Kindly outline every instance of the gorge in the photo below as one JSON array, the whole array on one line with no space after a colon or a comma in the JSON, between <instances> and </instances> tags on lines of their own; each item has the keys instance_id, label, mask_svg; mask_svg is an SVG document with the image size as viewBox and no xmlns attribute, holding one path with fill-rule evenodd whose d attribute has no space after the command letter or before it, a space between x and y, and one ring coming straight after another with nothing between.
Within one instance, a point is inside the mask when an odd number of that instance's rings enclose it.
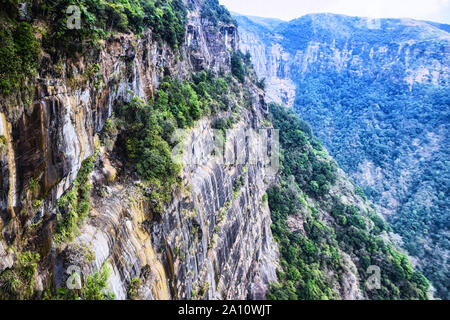
<instances>
[{"instance_id":1,"label":"gorge","mask_svg":"<svg viewBox=\"0 0 450 320\"><path fill-rule=\"evenodd\" d=\"M280 89L269 82L267 97L259 75L265 63L253 51L251 60L244 47L250 37L217 0L53 1L52 5L38 0L20 2L4 0L0 20L0 119L0 299L166 300L171 299L429 299L429 281L411 265L409 257L400 251L395 234L360 188L351 181L315 136L310 126L282 103L292 107L301 95L293 91L295 80L280 75ZM76 9L66 11L72 5L79 6L80 28L68 28L67 20ZM432 73L431 82L445 82L445 71ZM379 272L374 287L369 280Z\"/></svg>"}]
</instances>

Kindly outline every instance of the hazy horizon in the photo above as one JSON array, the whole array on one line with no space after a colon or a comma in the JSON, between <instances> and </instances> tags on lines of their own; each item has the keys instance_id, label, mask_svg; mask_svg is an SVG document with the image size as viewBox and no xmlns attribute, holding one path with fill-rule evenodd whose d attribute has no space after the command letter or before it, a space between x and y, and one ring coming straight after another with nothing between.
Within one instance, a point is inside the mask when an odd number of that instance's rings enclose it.
<instances>
[{"instance_id":1,"label":"hazy horizon","mask_svg":"<svg viewBox=\"0 0 450 320\"><path fill-rule=\"evenodd\" d=\"M219 0L220 3L224 5L231 11L237 14L267 18L273 18L288 21L295 19L308 14L328 13L373 18L407 18L419 20L424 20L446 24L450 24L450 0L431 0L427 1L417 0L377 0L373 1L343 0L321 0L309 1L287 0L248 0L244 1L240 0Z\"/></svg>"}]
</instances>

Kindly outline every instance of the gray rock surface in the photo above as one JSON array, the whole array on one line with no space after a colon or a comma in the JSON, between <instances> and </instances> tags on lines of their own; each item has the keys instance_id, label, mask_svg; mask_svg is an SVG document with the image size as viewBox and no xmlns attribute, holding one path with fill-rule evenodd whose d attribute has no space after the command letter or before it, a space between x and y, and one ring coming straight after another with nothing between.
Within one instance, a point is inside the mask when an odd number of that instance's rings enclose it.
<instances>
[{"instance_id":1,"label":"gray rock surface","mask_svg":"<svg viewBox=\"0 0 450 320\"><path fill-rule=\"evenodd\" d=\"M93 272L100 270L105 263L110 267L109 288L118 299L125 299L131 279L140 277L143 281L139 290L139 299L179 299L202 298L219 299L263 297L269 281L276 281L277 249L270 231L271 222L269 208L261 200L271 179L261 163L225 166L220 158L205 152L214 144L210 118L199 121L188 137L196 144L184 153L183 190L173 193L173 200L162 217L151 217L137 177L108 183L101 187L99 182L106 173L111 181L116 168L109 162L107 153L102 149L100 162L91 177L96 191L90 218L82 227L80 235L71 243L56 247L51 241L56 222L55 207L58 200L72 185L84 160L93 154L99 144L98 136L118 101L128 101L135 94L144 99L152 97L166 71L182 80L191 72L206 69L228 72L231 51L237 49L238 35L235 25L222 25L217 29L207 20L199 18L200 1L191 1L194 10L189 12L186 44L180 51L181 57L152 40L150 31L140 38L133 35L120 34L102 44L96 85L83 77L90 66L82 59L75 63L68 62L57 68L48 60L48 68L40 71L33 107L0 105L0 134L6 138L6 146L0 150L0 230L0 272L11 266L15 255L9 248L12 244L25 243L27 250L34 249L42 255L37 277L42 290L49 286L64 287L68 277L67 270L72 266L79 268L84 279ZM255 100L254 109L244 113L228 141L232 145L226 153L226 159L249 154L249 147L242 144L247 132L261 125L263 112L267 112L263 93L252 87ZM233 198L233 182L241 174L247 182ZM33 206L29 199L42 199L39 206ZM226 217L219 223L219 214ZM36 231L32 225L40 225Z\"/></svg>"}]
</instances>

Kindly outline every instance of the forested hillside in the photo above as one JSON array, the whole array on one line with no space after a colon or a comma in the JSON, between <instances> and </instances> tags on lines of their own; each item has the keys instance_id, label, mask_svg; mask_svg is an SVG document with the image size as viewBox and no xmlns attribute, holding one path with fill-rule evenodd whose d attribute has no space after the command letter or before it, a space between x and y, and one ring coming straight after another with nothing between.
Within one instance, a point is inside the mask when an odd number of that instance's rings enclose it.
<instances>
[{"instance_id":1,"label":"forested hillside","mask_svg":"<svg viewBox=\"0 0 450 320\"><path fill-rule=\"evenodd\" d=\"M441 297L448 297L448 253L450 249L449 229L450 211L448 200L450 184L449 158L450 160L449 145L450 95L448 90L421 85L417 85L410 93L399 85L346 75L315 74L298 82L298 86L295 108L303 117L316 126L315 131L331 152L344 170L351 173L362 186L368 197L379 204L393 229L402 237L404 246L410 254L419 258L425 274L432 280Z\"/></svg>"},{"instance_id":2,"label":"forested hillside","mask_svg":"<svg viewBox=\"0 0 450 320\"><path fill-rule=\"evenodd\" d=\"M429 283L421 273L413 270L407 256L397 251L388 238L391 230L370 205L358 188L350 183L314 136L308 124L301 120L293 111L272 103L270 109L273 120L274 127L280 130L281 158L281 168L280 185L272 188L268 191L268 200L274 224L272 228L275 238L279 241L283 271L279 275L282 284L271 287L270 297L277 299L334 299L338 298L399 299L427 299ZM381 276L381 287L373 289L364 280L370 278L370 266L379 266Z\"/></svg>"}]
</instances>

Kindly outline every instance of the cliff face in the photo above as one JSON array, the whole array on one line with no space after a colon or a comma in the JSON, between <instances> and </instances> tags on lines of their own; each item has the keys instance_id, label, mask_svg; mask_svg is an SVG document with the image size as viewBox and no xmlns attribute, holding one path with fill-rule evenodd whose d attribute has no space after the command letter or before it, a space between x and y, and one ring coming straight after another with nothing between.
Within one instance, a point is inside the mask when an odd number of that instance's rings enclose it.
<instances>
[{"instance_id":1,"label":"cliff face","mask_svg":"<svg viewBox=\"0 0 450 320\"><path fill-rule=\"evenodd\" d=\"M108 152L102 148L91 177L95 192L90 219L82 226L80 235L71 244L55 245L52 241L56 223L55 209L58 200L73 184L84 160L93 155L99 144L98 135L113 112L117 101L129 101L135 94L145 100L152 98L165 73L184 80L191 72L206 70L230 72L230 53L237 49L238 35L235 25L216 25L200 17L202 1L189 1L192 10L188 12L186 43L177 54L165 45L153 41L149 30L141 38L130 34L119 34L102 43L94 72L87 58L52 66L50 56L43 54L34 99L31 107L4 103L1 110L0 135L4 137L0 151L0 206L1 212L0 273L14 264L17 251L32 250L41 254L36 279L38 291L65 286L69 266L80 267L83 279L106 264L110 266L109 288L120 299L126 298L131 280L139 276L143 282L138 291L138 297L151 299L186 298L234 298L263 297L269 281L274 281L277 252L270 233L270 212L261 200L270 179L258 161L250 165L247 159L238 166L223 166L220 158L206 152L214 143L211 126L212 118L198 121L186 139L196 143L184 152L183 190L173 193L173 200L162 216L152 217L146 198L138 195L146 192L140 186L138 178L120 179L107 185L104 177L114 177L120 166L108 157ZM230 146L225 159L231 159L249 152L248 147L241 149L248 130L260 127L266 109L263 92L252 86L253 110L246 111L227 142ZM233 180L242 176L245 182L239 193L233 197Z\"/></svg>"},{"instance_id":2,"label":"cliff face","mask_svg":"<svg viewBox=\"0 0 450 320\"><path fill-rule=\"evenodd\" d=\"M71 265L81 265L85 275L107 263L111 265L110 286L118 299L127 299L128 285L133 278L139 277L145 281L139 290L139 297L145 299L193 299L197 298L228 299L264 298L268 281L276 281L277 253L270 230L271 219L268 207L262 200L268 180L273 178L265 171L263 155L250 164L250 151L248 146L241 149L250 130L257 128L262 118L255 109L255 115L245 114L242 120L233 129L233 134L227 137L227 151L224 158L211 155L215 147L210 119L199 122L186 138L186 149L183 155L184 170L182 191L175 194L172 202L161 217L150 215L139 181L131 179L110 184L99 189L102 196L95 199L91 220L82 227L81 234L56 257L57 281L66 280L64 272ZM245 183L237 194L233 195L233 181L242 176ZM231 164L241 156L244 160L237 166L224 166L224 162ZM86 248L95 259L89 263L86 259L86 251L79 248ZM104 169L100 166L93 176L101 176Z\"/></svg>"},{"instance_id":3,"label":"cliff face","mask_svg":"<svg viewBox=\"0 0 450 320\"><path fill-rule=\"evenodd\" d=\"M291 65L291 57L281 45L277 42L278 36L274 35L274 29L270 28L270 24L262 26L253 22L248 18L241 16L236 17L239 24L240 34L240 48L242 52L249 52L252 57L252 62L258 77L266 79L266 92L269 99L286 105L292 107L294 103L296 86L290 77Z\"/></svg>"}]
</instances>

